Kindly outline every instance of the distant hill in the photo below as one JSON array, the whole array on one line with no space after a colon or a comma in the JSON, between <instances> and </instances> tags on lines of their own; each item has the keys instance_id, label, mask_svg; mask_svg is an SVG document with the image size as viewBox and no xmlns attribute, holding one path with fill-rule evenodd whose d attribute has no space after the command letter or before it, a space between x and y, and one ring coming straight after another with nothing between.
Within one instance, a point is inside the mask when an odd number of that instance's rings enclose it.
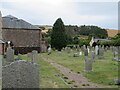
<instances>
[{"instance_id":1,"label":"distant hill","mask_svg":"<svg viewBox=\"0 0 120 90\"><path fill-rule=\"evenodd\" d=\"M48 25L34 25L36 26L43 29L42 32L43 33L49 32L47 31L50 29L52 29L52 26Z\"/></svg>"},{"instance_id":2,"label":"distant hill","mask_svg":"<svg viewBox=\"0 0 120 90\"><path fill-rule=\"evenodd\" d=\"M108 36L109 37L114 37L117 33L118 35L118 30L107 29L109 30L107 30Z\"/></svg>"}]
</instances>

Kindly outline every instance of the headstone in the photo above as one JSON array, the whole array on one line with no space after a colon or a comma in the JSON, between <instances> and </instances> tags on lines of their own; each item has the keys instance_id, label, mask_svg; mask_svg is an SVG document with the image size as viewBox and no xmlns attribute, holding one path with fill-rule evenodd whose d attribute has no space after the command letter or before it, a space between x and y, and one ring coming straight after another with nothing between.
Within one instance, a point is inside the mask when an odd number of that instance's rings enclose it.
<instances>
[{"instance_id":1,"label":"headstone","mask_svg":"<svg viewBox=\"0 0 120 90\"><path fill-rule=\"evenodd\" d=\"M18 54L18 60L22 60L22 55L20 54Z\"/></svg>"},{"instance_id":2,"label":"headstone","mask_svg":"<svg viewBox=\"0 0 120 90\"><path fill-rule=\"evenodd\" d=\"M52 54L51 53L51 49L52 50L50 46L48 49L48 55Z\"/></svg>"},{"instance_id":3,"label":"headstone","mask_svg":"<svg viewBox=\"0 0 120 90\"><path fill-rule=\"evenodd\" d=\"M62 52L58 52L58 56L62 56Z\"/></svg>"},{"instance_id":4,"label":"headstone","mask_svg":"<svg viewBox=\"0 0 120 90\"><path fill-rule=\"evenodd\" d=\"M46 52L47 48L46 46L46 42L44 41L42 41L41 52Z\"/></svg>"},{"instance_id":5,"label":"headstone","mask_svg":"<svg viewBox=\"0 0 120 90\"><path fill-rule=\"evenodd\" d=\"M84 56L88 56L88 50L86 48L84 51Z\"/></svg>"},{"instance_id":6,"label":"headstone","mask_svg":"<svg viewBox=\"0 0 120 90\"><path fill-rule=\"evenodd\" d=\"M88 48L87 47L88 53L90 53L90 49Z\"/></svg>"},{"instance_id":7,"label":"headstone","mask_svg":"<svg viewBox=\"0 0 120 90\"><path fill-rule=\"evenodd\" d=\"M95 48L95 54L98 55L98 45L96 45Z\"/></svg>"},{"instance_id":8,"label":"headstone","mask_svg":"<svg viewBox=\"0 0 120 90\"><path fill-rule=\"evenodd\" d=\"M73 56L74 57L79 57L78 53L74 53Z\"/></svg>"},{"instance_id":9,"label":"headstone","mask_svg":"<svg viewBox=\"0 0 120 90\"><path fill-rule=\"evenodd\" d=\"M74 44L73 49L75 52L76 50L76 46Z\"/></svg>"},{"instance_id":10,"label":"headstone","mask_svg":"<svg viewBox=\"0 0 120 90\"><path fill-rule=\"evenodd\" d=\"M32 59L32 53L27 53L27 57L31 59Z\"/></svg>"},{"instance_id":11,"label":"headstone","mask_svg":"<svg viewBox=\"0 0 120 90\"><path fill-rule=\"evenodd\" d=\"M38 64L32 63L28 61L24 60L20 60L18 61L12 62L12 63L6 66L2 67L2 88L39 88L39 73L40 69L39 71L40 68Z\"/></svg>"},{"instance_id":12,"label":"headstone","mask_svg":"<svg viewBox=\"0 0 120 90\"><path fill-rule=\"evenodd\" d=\"M120 79L114 79L115 83L115 85L120 85Z\"/></svg>"},{"instance_id":13,"label":"headstone","mask_svg":"<svg viewBox=\"0 0 120 90\"><path fill-rule=\"evenodd\" d=\"M79 52L80 57L82 54L82 52Z\"/></svg>"},{"instance_id":14,"label":"headstone","mask_svg":"<svg viewBox=\"0 0 120 90\"><path fill-rule=\"evenodd\" d=\"M14 50L10 47L7 48L6 57L6 61L9 62L13 62L14 60Z\"/></svg>"},{"instance_id":15,"label":"headstone","mask_svg":"<svg viewBox=\"0 0 120 90\"><path fill-rule=\"evenodd\" d=\"M91 59L94 63L95 61L95 53L96 52L92 51L92 55Z\"/></svg>"},{"instance_id":16,"label":"headstone","mask_svg":"<svg viewBox=\"0 0 120 90\"><path fill-rule=\"evenodd\" d=\"M91 72L92 70L92 64L93 60L89 59L86 55L84 58L85 58L85 68L84 72Z\"/></svg>"},{"instance_id":17,"label":"headstone","mask_svg":"<svg viewBox=\"0 0 120 90\"><path fill-rule=\"evenodd\" d=\"M38 55L38 51L34 50L32 52L32 61L35 63L39 64L40 62L39 56Z\"/></svg>"},{"instance_id":18,"label":"headstone","mask_svg":"<svg viewBox=\"0 0 120 90\"><path fill-rule=\"evenodd\" d=\"M99 54L98 59L104 59L104 49L100 47L99 50Z\"/></svg>"},{"instance_id":19,"label":"headstone","mask_svg":"<svg viewBox=\"0 0 120 90\"><path fill-rule=\"evenodd\" d=\"M79 52L80 51L80 47L78 45L77 47L77 51Z\"/></svg>"},{"instance_id":20,"label":"headstone","mask_svg":"<svg viewBox=\"0 0 120 90\"><path fill-rule=\"evenodd\" d=\"M72 52L71 51L70 47L68 47L67 52L68 53Z\"/></svg>"}]
</instances>

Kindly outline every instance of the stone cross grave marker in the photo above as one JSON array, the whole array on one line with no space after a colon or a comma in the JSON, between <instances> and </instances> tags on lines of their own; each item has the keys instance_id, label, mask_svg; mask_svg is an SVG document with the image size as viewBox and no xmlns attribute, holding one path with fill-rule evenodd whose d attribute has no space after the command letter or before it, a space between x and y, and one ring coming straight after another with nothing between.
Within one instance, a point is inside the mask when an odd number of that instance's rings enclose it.
<instances>
[{"instance_id":1,"label":"stone cross grave marker","mask_svg":"<svg viewBox=\"0 0 120 90\"><path fill-rule=\"evenodd\" d=\"M32 63L28 61L24 60L19 60L14 62L13 61L10 65L4 66L2 68L2 88L39 88L39 69L40 69L38 64Z\"/></svg>"},{"instance_id":2,"label":"stone cross grave marker","mask_svg":"<svg viewBox=\"0 0 120 90\"><path fill-rule=\"evenodd\" d=\"M6 61L9 62L14 62L14 50L10 47L7 48L6 57Z\"/></svg>"}]
</instances>

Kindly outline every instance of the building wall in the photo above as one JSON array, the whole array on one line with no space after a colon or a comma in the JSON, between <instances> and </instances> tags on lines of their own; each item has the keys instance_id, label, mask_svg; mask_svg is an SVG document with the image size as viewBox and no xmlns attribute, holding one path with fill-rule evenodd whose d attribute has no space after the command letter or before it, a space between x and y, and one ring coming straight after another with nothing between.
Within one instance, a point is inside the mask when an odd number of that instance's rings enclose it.
<instances>
[{"instance_id":1,"label":"building wall","mask_svg":"<svg viewBox=\"0 0 120 90\"><path fill-rule=\"evenodd\" d=\"M2 16L0 11L0 40L2 40Z\"/></svg>"},{"instance_id":2,"label":"building wall","mask_svg":"<svg viewBox=\"0 0 120 90\"><path fill-rule=\"evenodd\" d=\"M40 47L40 31L38 30L27 30L21 29L23 30L19 29L3 29L2 32L3 40L4 42L11 41L12 41L12 42L14 45L14 47Z\"/></svg>"}]
</instances>

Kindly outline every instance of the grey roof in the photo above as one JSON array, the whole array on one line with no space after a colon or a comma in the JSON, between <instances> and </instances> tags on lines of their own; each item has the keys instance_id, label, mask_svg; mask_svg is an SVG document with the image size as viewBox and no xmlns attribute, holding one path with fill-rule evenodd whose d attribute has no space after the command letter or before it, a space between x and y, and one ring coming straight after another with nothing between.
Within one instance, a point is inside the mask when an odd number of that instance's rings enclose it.
<instances>
[{"instance_id":1,"label":"grey roof","mask_svg":"<svg viewBox=\"0 0 120 90\"><path fill-rule=\"evenodd\" d=\"M29 23L21 19L19 19L11 15L7 15L9 16L2 17L3 28L9 28L22 29L35 29L40 30L42 29Z\"/></svg>"},{"instance_id":2,"label":"grey roof","mask_svg":"<svg viewBox=\"0 0 120 90\"><path fill-rule=\"evenodd\" d=\"M0 44L2 43L6 43L4 42L1 40L0 39Z\"/></svg>"},{"instance_id":3,"label":"grey roof","mask_svg":"<svg viewBox=\"0 0 120 90\"><path fill-rule=\"evenodd\" d=\"M94 42L103 41L103 40L106 41L106 40L109 41L111 40L109 39L94 39Z\"/></svg>"}]
</instances>

